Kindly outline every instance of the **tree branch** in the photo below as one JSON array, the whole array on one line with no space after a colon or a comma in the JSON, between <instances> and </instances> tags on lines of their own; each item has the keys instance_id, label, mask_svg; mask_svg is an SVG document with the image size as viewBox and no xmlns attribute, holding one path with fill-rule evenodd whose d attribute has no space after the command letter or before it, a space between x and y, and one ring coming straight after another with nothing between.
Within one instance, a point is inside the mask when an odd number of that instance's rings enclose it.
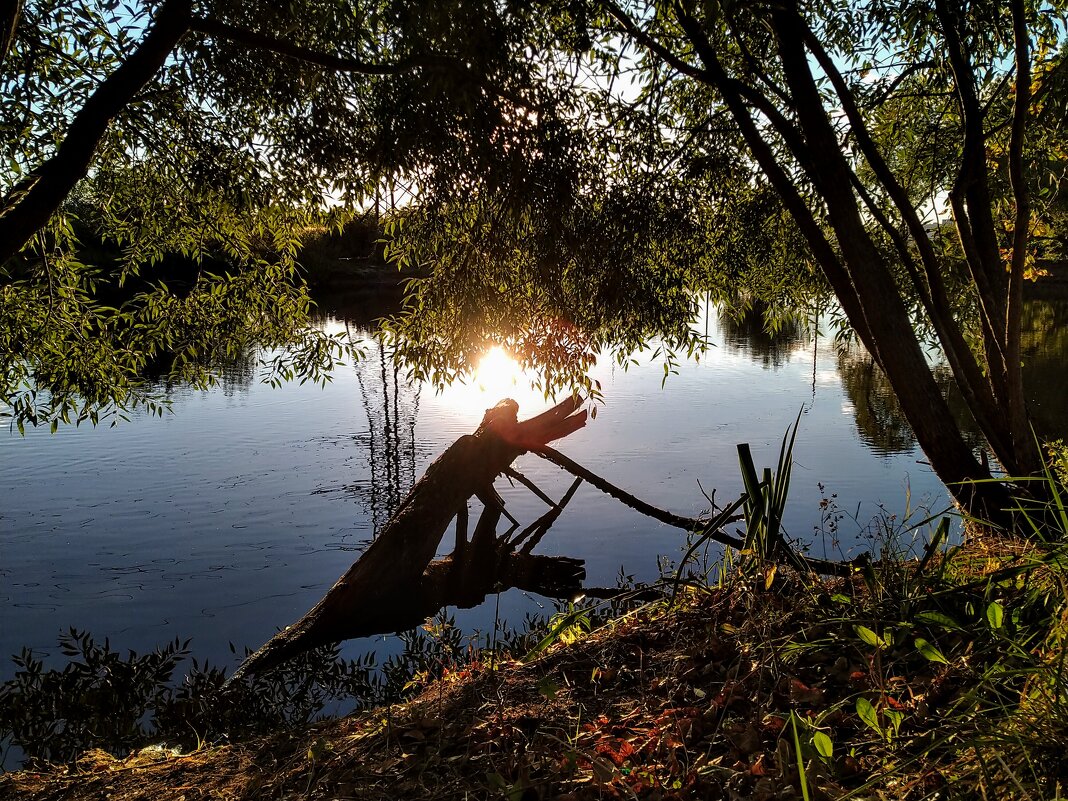
<instances>
[{"instance_id":1,"label":"tree branch","mask_svg":"<svg viewBox=\"0 0 1068 801\"><path fill-rule=\"evenodd\" d=\"M432 54L408 57L394 62L371 63L358 59L330 54L304 47L282 39L230 24L211 17L194 17L189 25L192 31L257 49L264 50L289 58L335 71L384 76L403 74L415 68L430 66L461 67L463 63L451 56Z\"/></svg>"},{"instance_id":2,"label":"tree branch","mask_svg":"<svg viewBox=\"0 0 1068 801\"><path fill-rule=\"evenodd\" d=\"M1041 468L1041 460L1037 457L1028 420L1021 365L1021 323L1024 279L1031 211L1024 162L1024 152L1031 97L1031 72L1028 33L1023 0L1012 0L1011 5L1015 51L1015 93L1009 149L1009 179L1016 207L1015 214L1006 315L1005 344L1009 412L1018 474L1030 473Z\"/></svg>"},{"instance_id":3,"label":"tree branch","mask_svg":"<svg viewBox=\"0 0 1068 801\"><path fill-rule=\"evenodd\" d=\"M690 532L702 532L707 522L699 519L684 517L653 506L611 483L549 446L542 446L531 451L557 465L573 475L584 480L592 486L641 513L668 525ZM743 541L724 532L719 531L710 534L710 538L722 544L741 549L744 545ZM735 517L726 522L738 521L741 517Z\"/></svg>"},{"instance_id":4,"label":"tree branch","mask_svg":"<svg viewBox=\"0 0 1068 801\"><path fill-rule=\"evenodd\" d=\"M294 44L288 41L209 17L195 17L191 23L191 30L216 38L223 39L255 49L265 50L291 59L337 72L360 74L370 76L394 76L404 74L420 68L428 68L456 72L491 93L510 102L518 108L529 110L533 108L528 100L515 93L494 85L484 77L474 72L469 65L458 57L445 54L429 53L410 56L397 61L373 63L354 58L331 54Z\"/></svg>"},{"instance_id":5,"label":"tree branch","mask_svg":"<svg viewBox=\"0 0 1068 801\"><path fill-rule=\"evenodd\" d=\"M15 36L22 13L23 7L23 0L0 0L0 67L3 67L6 58L14 43Z\"/></svg>"},{"instance_id":6,"label":"tree branch","mask_svg":"<svg viewBox=\"0 0 1068 801\"><path fill-rule=\"evenodd\" d=\"M792 216L839 299L846 314L862 342L878 362L879 358L874 340L856 296L856 291L849 276L815 216L761 133L749 111L746 100L738 91L741 83L726 74L711 43L704 36L697 21L676 4L675 10L681 25L700 56L713 86L718 89L759 166L781 198L784 206Z\"/></svg>"},{"instance_id":7,"label":"tree branch","mask_svg":"<svg viewBox=\"0 0 1068 801\"><path fill-rule=\"evenodd\" d=\"M643 47L679 72L706 84L711 83L705 70L691 64L678 56L661 44L651 35L638 26L630 16L611 0L600 0L611 16L623 27L624 31L634 39Z\"/></svg>"},{"instance_id":8,"label":"tree branch","mask_svg":"<svg viewBox=\"0 0 1068 801\"><path fill-rule=\"evenodd\" d=\"M151 28L137 49L97 87L74 118L55 153L8 192L0 206L0 266L21 250L34 234L45 225L79 180L87 174L94 155L111 122L155 75L188 30L192 0L166 0L160 8Z\"/></svg>"},{"instance_id":9,"label":"tree branch","mask_svg":"<svg viewBox=\"0 0 1068 801\"><path fill-rule=\"evenodd\" d=\"M806 45L830 80L846 114L853 137L877 179L884 188L906 226L919 254L927 286L917 271L907 247L894 227L876 209L868 196L864 198L870 210L894 241L897 250L922 300L960 387L984 432L995 444L998 440L993 392L953 315L942 278L939 261L926 230L907 192L895 176L873 140L853 94L833 60L808 25L803 28ZM860 187L858 177L855 184Z\"/></svg>"},{"instance_id":10,"label":"tree branch","mask_svg":"<svg viewBox=\"0 0 1068 801\"><path fill-rule=\"evenodd\" d=\"M1002 336L1005 325L1007 281L1001 266L987 177L983 110L977 94L975 74L952 13L945 0L935 0L935 12L942 28L964 124L964 137L960 169L950 193L956 220L970 268L981 294L981 301L991 319L991 330L996 333L998 348L987 356L995 362L990 366L1004 373L1004 358Z\"/></svg>"}]
</instances>

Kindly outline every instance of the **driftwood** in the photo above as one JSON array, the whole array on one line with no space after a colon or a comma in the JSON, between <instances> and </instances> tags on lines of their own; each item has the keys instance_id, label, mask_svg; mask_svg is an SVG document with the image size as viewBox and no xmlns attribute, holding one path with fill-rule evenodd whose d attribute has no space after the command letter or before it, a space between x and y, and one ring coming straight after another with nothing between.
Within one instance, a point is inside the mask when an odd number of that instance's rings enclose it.
<instances>
[{"instance_id":1,"label":"driftwood","mask_svg":"<svg viewBox=\"0 0 1068 801\"><path fill-rule=\"evenodd\" d=\"M461 437L429 466L371 545L312 610L249 656L230 679L262 671L319 645L416 627L445 606L473 607L492 593L515 587L551 598L581 594L613 598L619 591L582 587L585 572L582 560L531 554L584 480L644 515L730 547L743 548L744 541L723 531L723 525L740 519L728 515L744 501L744 496L710 519L688 518L654 507L593 473L547 445L586 425L586 411L579 411L580 399L572 398L527 421L517 421L518 403L506 399L487 411L476 433ZM530 450L577 477L558 503L510 466L516 457ZM551 508L521 532L492 485L501 473L527 487ZM855 563L809 559L788 550L785 561L799 570L847 576L857 568ZM450 556L432 561L452 519L456 518L456 545ZM477 496L484 508L468 541L468 500ZM497 528L502 516L511 521L511 528L498 538Z\"/></svg>"},{"instance_id":2,"label":"driftwood","mask_svg":"<svg viewBox=\"0 0 1068 801\"><path fill-rule=\"evenodd\" d=\"M640 513L671 526L693 533L723 545L741 550L745 547L743 539L724 532L721 526L744 519L743 515L715 516L709 519L689 518L658 508L634 496L546 445L532 450L543 458L551 462ZM781 542L778 557L781 561L799 571L835 576L850 576L869 558L865 553L852 560L839 561L816 558L794 551L787 543ZM747 498L743 493L728 509L740 506ZM604 590L601 595L610 597L611 590ZM594 592L587 590L587 595L593 596Z\"/></svg>"},{"instance_id":3,"label":"driftwood","mask_svg":"<svg viewBox=\"0 0 1068 801\"><path fill-rule=\"evenodd\" d=\"M498 588L517 587L542 594L559 596L579 591L585 572L579 560L531 555L528 548L516 553L517 542L495 536L504 508L492 485L497 475L508 470L515 457L570 434L585 425L587 412L578 410L582 400L573 397L542 414L522 422L517 421L518 404L507 399L488 411L475 434L461 437L430 465L379 535L314 608L247 658L232 678L264 670L320 645L357 637L402 630L420 624L444 605L472 606ZM453 517L457 518L457 547L448 558L431 562ZM467 502L474 495L485 505L469 544L466 540ZM554 506L557 516L566 500Z\"/></svg>"}]
</instances>

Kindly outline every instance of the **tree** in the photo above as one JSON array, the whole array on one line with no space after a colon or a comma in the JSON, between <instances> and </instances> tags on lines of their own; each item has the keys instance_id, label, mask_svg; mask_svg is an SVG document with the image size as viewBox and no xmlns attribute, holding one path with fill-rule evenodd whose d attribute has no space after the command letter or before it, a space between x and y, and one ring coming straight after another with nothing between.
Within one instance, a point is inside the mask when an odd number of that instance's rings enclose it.
<instances>
[{"instance_id":1,"label":"tree","mask_svg":"<svg viewBox=\"0 0 1068 801\"><path fill-rule=\"evenodd\" d=\"M0 256L18 291L36 291L38 310L60 274L50 249L63 244L64 201L82 177L100 226L125 244L128 269L161 256L161 243L200 259L205 238L263 275L269 262L292 266L299 244L293 232L328 194L355 205L386 176L403 176L416 200L395 222L394 254L431 263L435 274L412 292L418 310L395 323L417 365L439 375L466 365L474 342L496 336L563 377L582 370L596 348L611 341L636 344L654 332L668 334L668 345L694 347L685 319L694 306L691 291L773 262L753 284L783 299L815 268L834 292L850 324L885 375L934 470L970 510L991 513L1005 504L1005 488L981 482L991 474L963 436L933 374L917 329L932 331L971 415L1000 465L1013 476L1038 472L1043 459L1030 429L1020 367L1022 286L1034 254L1029 229L1043 220L1051 183L1028 178L1032 143L1047 166L1063 139L1064 29L1059 2L867 0L853 3L660 0L575 0L518 5L458 0L441 5L300 3L286 7L166 0L127 21L105 9L82 23L51 2L25 8L5 64L5 131L31 131L6 140L22 179L9 182L0 221ZM160 306L182 309L189 322L220 317L152 290L125 319L95 308L92 319L141 332ZM145 232L126 212L158 194L178 213L159 231ZM932 214L944 193L953 212L952 242ZM73 87L76 114L49 99L63 82ZM68 261L67 297L78 294L87 277ZM160 344L138 340L135 353L176 346L173 332ZM37 321L15 346L49 328ZM779 281L783 268L799 280Z\"/></svg>"},{"instance_id":2,"label":"tree","mask_svg":"<svg viewBox=\"0 0 1068 801\"><path fill-rule=\"evenodd\" d=\"M339 355L337 344L301 326L310 305L296 266L302 231L312 225L339 224L388 177L402 177L428 201L440 193L462 199L472 162L488 181L505 174L518 192L520 167L530 187L567 188L532 169L531 148L554 123L550 107L532 117L523 110L543 106L534 67L520 54L530 38L523 19L489 2L297 2L288 4L185 0L135 3L38 1L3 5L0 87L0 143L5 166L0 182L0 389L18 425L88 418L153 399L142 377L152 369L199 384L211 379L210 359L250 345L276 346L302 331L297 349L277 365L278 373L320 376Z\"/></svg>"},{"instance_id":3,"label":"tree","mask_svg":"<svg viewBox=\"0 0 1068 801\"><path fill-rule=\"evenodd\" d=\"M968 510L993 517L1009 503L1005 487L997 483L956 420L927 356L928 333L944 355L965 406L1000 466L1010 475L1027 476L1042 470L1042 454L1031 429L1023 387L1020 321L1023 283L1038 251L1030 233L1057 215L1049 164L1062 163L1065 64L1063 8L1058 3L938 2L740 2L676 0L592 0L556 10L579 34L557 45L557 57L571 49L574 66L595 74L576 85L601 154L581 221L623 196L636 202L626 220L673 220L665 237L640 229L621 254L581 237L582 223L527 214L516 223L506 248L483 234L493 216L481 208L464 207L475 239L505 265L476 270L481 309L492 307L493 286L514 305L508 270L552 288L567 284L578 266L608 257L625 287L642 286L636 275L660 274L669 295L678 286L701 287L734 262L752 279L754 265L770 295L797 281L806 263L818 269L840 303L849 323L895 391L906 419L936 472ZM473 279L454 254L436 252L429 255L455 287ZM552 242L582 242L583 253L552 253ZM524 298L528 309L553 308L552 297ZM947 197L953 224L948 231L936 214ZM409 331L430 342L425 315ZM435 242L432 226L421 225L414 236ZM1044 179L1030 176L1035 161L1047 172ZM784 268L795 272L787 283L774 281ZM596 280L597 270L584 265L579 272Z\"/></svg>"},{"instance_id":4,"label":"tree","mask_svg":"<svg viewBox=\"0 0 1068 801\"><path fill-rule=\"evenodd\" d=\"M1044 95L1061 70L1059 8L1052 4L972 2L963 4L900 2L837 4L818 3L648 2L621 4L606 0L604 25L620 48L637 47L646 76L670 75L676 115L690 123L697 152L714 151L717 141L703 119L726 108L756 169L752 179L773 187L792 217L855 330L892 385L907 418L934 469L962 501L993 486L969 483L991 477L966 443L939 389L917 336L907 296L916 295L972 414L998 461L1013 476L1039 471L1042 459L1030 429L1021 374L1020 318L1033 208L1027 182L1027 140L1035 97ZM939 190L948 190L961 255L977 300L980 332L978 347L972 347L947 291L945 254L937 249L922 209ZM942 162L930 168L913 157L901 165L899 145L884 126L887 109L908 102L915 116L940 116L940 131L954 138L918 155ZM990 150L1001 147L1012 213L1003 231ZM1046 58L1036 72L1035 52Z\"/></svg>"}]
</instances>

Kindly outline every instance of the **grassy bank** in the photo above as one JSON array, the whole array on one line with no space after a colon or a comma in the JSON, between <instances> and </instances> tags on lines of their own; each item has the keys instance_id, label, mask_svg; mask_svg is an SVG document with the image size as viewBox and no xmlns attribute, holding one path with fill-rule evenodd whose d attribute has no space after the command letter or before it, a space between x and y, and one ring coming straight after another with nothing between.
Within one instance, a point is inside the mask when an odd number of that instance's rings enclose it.
<instances>
[{"instance_id":1,"label":"grassy bank","mask_svg":"<svg viewBox=\"0 0 1068 801\"><path fill-rule=\"evenodd\" d=\"M760 565L718 566L701 582L683 584L677 598L644 604L589 631L590 609L559 615L546 638L523 659L474 656L467 664L444 665L413 700L267 737L178 755L150 748L121 761L92 751L70 767L0 777L0 799L324 798L755 798L1054 798L1060 795L1068 767L1068 717L1063 656L1066 575L1063 546L1023 546L990 539L931 553L922 560L887 557L847 578L821 579Z\"/></svg>"}]
</instances>

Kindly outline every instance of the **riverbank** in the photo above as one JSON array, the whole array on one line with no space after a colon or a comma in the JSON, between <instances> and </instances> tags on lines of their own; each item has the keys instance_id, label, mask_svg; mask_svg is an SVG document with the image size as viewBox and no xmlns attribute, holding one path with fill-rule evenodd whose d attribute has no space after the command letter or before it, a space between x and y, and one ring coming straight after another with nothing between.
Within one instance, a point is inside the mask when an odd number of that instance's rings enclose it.
<instances>
[{"instance_id":1,"label":"riverbank","mask_svg":"<svg viewBox=\"0 0 1068 801\"><path fill-rule=\"evenodd\" d=\"M649 603L587 633L580 614L559 619L545 650L526 661L474 662L431 682L411 701L257 740L174 755L152 748L122 761L91 752L71 768L0 776L0 799L84 799L331 798L364 799L732 798L781 799L860 797L1052 797L1066 774L1066 714L1058 702L1063 677L1055 663L1065 629L1059 569L1046 552L999 542L959 549L920 562L884 560L847 579L821 580L768 569L728 570L709 585L683 589L677 601Z\"/></svg>"}]
</instances>

